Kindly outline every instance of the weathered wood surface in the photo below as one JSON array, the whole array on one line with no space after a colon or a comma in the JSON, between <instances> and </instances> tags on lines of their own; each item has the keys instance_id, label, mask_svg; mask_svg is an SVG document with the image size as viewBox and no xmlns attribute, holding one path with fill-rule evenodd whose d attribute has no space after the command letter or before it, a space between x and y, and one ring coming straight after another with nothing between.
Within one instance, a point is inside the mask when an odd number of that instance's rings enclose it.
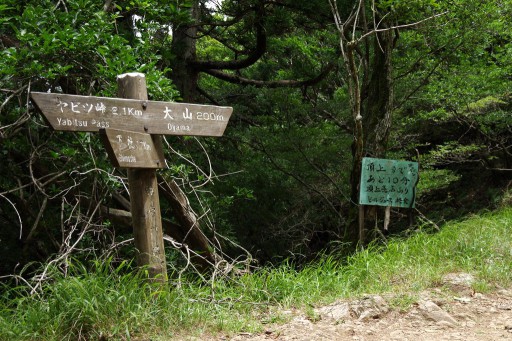
<instances>
[{"instance_id":1,"label":"weathered wood surface","mask_svg":"<svg viewBox=\"0 0 512 341\"><path fill-rule=\"evenodd\" d=\"M193 252L190 252L190 260L195 267L200 271L204 273L212 269L216 262L216 258L221 259L219 255L214 256L210 248L207 238L201 231L197 225L193 225L193 231L186 229L179 224L176 224L164 218L162 221L162 229L164 234L166 234L178 242L189 248ZM105 206L101 206L101 212L103 216L113 222L116 227L116 231L126 229L132 229L132 216L130 212L125 210L112 208ZM182 249L183 253L186 254L186 250Z\"/></svg>"},{"instance_id":2,"label":"weathered wood surface","mask_svg":"<svg viewBox=\"0 0 512 341\"><path fill-rule=\"evenodd\" d=\"M151 101L144 99L111 98L48 93L32 92L31 97L34 103L43 114L53 129L64 131L86 131L93 132L108 128L152 134L169 135L208 136L222 136L233 111L232 107L227 107L182 103Z\"/></svg>"},{"instance_id":3,"label":"weathered wood surface","mask_svg":"<svg viewBox=\"0 0 512 341\"><path fill-rule=\"evenodd\" d=\"M189 201L186 195L174 180L168 180L161 176L159 178L159 184L162 195L167 201L171 207L172 212L179 225L179 231L174 231L171 235L180 242L188 245L191 249L200 254L201 257L192 257L192 261L200 266L201 270L205 270L215 264L215 257L211 250L210 244L208 239L202 231L199 220L191 209Z\"/></svg>"},{"instance_id":4,"label":"weathered wood surface","mask_svg":"<svg viewBox=\"0 0 512 341\"><path fill-rule=\"evenodd\" d=\"M163 168L165 165L165 160L153 142L151 135L142 133L113 129L102 129L100 132L109 157L114 166L120 168Z\"/></svg>"},{"instance_id":5,"label":"weathered wood surface","mask_svg":"<svg viewBox=\"0 0 512 341\"><path fill-rule=\"evenodd\" d=\"M161 217L157 178L155 169L146 169L128 168L128 177L133 228L135 246L138 252L137 257L137 262L139 266L146 268L150 277L155 280L164 282L167 281L167 274ZM118 76L118 87L119 97L124 97L135 98L143 100L147 99L147 92L145 78L143 74L127 74Z\"/></svg>"}]
</instances>

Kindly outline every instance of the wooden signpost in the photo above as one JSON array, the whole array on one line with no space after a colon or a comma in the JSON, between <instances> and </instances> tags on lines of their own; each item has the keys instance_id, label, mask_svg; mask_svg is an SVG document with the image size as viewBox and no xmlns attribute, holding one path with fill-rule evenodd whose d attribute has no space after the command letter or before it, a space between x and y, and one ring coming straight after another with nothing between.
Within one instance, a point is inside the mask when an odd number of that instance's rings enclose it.
<instances>
[{"instance_id":1,"label":"wooden signpost","mask_svg":"<svg viewBox=\"0 0 512 341\"><path fill-rule=\"evenodd\" d=\"M150 277L157 281L166 281L167 277L156 169L164 167L165 163L160 135L222 136L232 113L233 108L215 106L168 102L148 101L145 76L139 73L131 73L118 76L118 98L82 96L33 92L30 97L53 129L64 131L100 132L108 154L114 166L128 169L128 176L132 217L135 245L138 251L137 262L139 266L146 268Z\"/></svg>"}]
</instances>

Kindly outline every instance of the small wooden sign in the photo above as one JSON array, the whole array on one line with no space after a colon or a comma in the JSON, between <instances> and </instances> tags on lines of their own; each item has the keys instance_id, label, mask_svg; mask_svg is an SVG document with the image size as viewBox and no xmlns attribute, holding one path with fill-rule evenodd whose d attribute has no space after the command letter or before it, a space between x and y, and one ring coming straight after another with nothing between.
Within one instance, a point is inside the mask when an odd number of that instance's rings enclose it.
<instances>
[{"instance_id":1,"label":"small wooden sign","mask_svg":"<svg viewBox=\"0 0 512 341\"><path fill-rule=\"evenodd\" d=\"M414 207L415 199L415 187L418 181L418 163L410 161L403 161L373 158L363 158L360 185L360 196L359 203L363 205L391 206L396 207L409 208Z\"/></svg>"},{"instance_id":2,"label":"small wooden sign","mask_svg":"<svg viewBox=\"0 0 512 341\"><path fill-rule=\"evenodd\" d=\"M155 146L152 138L150 134L112 129L101 129L100 133L112 164L116 167L123 168L162 168L166 165L164 158Z\"/></svg>"},{"instance_id":3,"label":"small wooden sign","mask_svg":"<svg viewBox=\"0 0 512 341\"><path fill-rule=\"evenodd\" d=\"M65 131L83 131L96 132L102 129L114 129L152 134L169 135L208 136L222 136L233 111L232 107L227 107L181 103L115 98L85 96L32 92L31 97L35 104L43 114L53 129Z\"/></svg>"}]
</instances>

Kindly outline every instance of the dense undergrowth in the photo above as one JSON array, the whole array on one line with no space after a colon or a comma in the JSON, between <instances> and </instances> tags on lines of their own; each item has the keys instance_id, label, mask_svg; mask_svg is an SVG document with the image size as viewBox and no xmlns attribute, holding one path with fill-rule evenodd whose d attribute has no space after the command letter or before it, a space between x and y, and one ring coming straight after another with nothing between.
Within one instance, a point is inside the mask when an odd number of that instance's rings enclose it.
<instances>
[{"instance_id":1,"label":"dense undergrowth","mask_svg":"<svg viewBox=\"0 0 512 341\"><path fill-rule=\"evenodd\" d=\"M463 221L448 223L436 231L427 226L414 231L406 236L390 240L386 245L373 245L345 259L340 259L334 255L326 255L316 262L299 269L290 264L260 269L251 274L202 282L193 278L183 278L164 286L146 283L133 273L130 263L116 263L110 260L99 260L88 266L76 261L70 263L65 276L58 268L51 272L52 280L47 282L35 293L31 293L30 282L4 285L0 300L0 340L66 340L157 339L168 340L179 336L223 333L260 330L264 324L281 320L280 309L293 307L304 308L327 303L339 298L353 297L367 293L392 292L406 301L425 288L438 285L443 274L460 271L469 272L477 278L474 289L478 291L491 290L497 286L510 286L512 282L512 242L510 238L512 227L512 207L475 216Z\"/></svg>"}]
</instances>

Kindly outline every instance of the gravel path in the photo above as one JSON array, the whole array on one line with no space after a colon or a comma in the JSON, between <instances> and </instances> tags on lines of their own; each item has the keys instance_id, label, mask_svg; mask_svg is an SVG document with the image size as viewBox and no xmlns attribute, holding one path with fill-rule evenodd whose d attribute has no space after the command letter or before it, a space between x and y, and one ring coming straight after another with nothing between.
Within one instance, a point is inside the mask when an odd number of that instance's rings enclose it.
<instances>
[{"instance_id":1,"label":"gravel path","mask_svg":"<svg viewBox=\"0 0 512 341\"><path fill-rule=\"evenodd\" d=\"M392 295L382 296L368 296L356 301L340 301L328 306L318 308L307 315L299 311L287 311L282 313L290 315L290 322L283 325L270 325L263 334L241 334L231 338L223 338L223 340L240 341L258 341L277 340L288 341L343 340L376 341L386 340L407 341L448 340L481 341L512 340L512 290L500 289L488 294L475 293L470 287L472 277L467 274L452 274L445 277L442 287L423 292L412 306L405 312L392 304L397 298Z\"/></svg>"}]
</instances>

